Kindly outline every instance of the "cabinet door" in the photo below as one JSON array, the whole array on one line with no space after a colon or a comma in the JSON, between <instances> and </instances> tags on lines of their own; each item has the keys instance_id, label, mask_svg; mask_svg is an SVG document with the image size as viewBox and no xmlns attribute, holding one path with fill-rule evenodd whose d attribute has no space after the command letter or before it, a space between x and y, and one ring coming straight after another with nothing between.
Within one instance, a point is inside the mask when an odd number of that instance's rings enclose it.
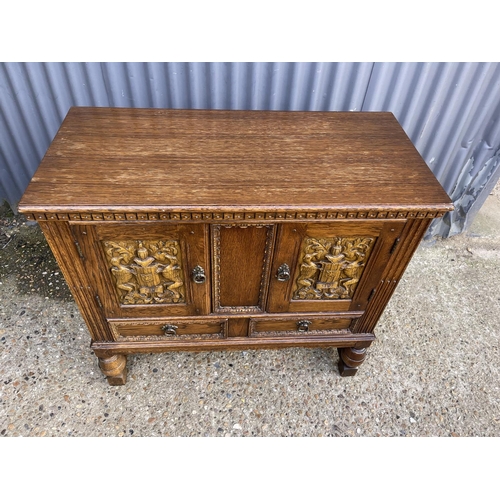
<instances>
[{"instance_id":1,"label":"cabinet door","mask_svg":"<svg viewBox=\"0 0 500 500\"><path fill-rule=\"evenodd\" d=\"M150 317L170 315L183 315L206 314L210 313L210 287L209 250L207 238L207 226L203 224L175 225L156 223L98 223L94 224L73 224L72 229L84 260L87 272L97 292L99 301L108 317Z\"/></svg>"},{"instance_id":2,"label":"cabinet door","mask_svg":"<svg viewBox=\"0 0 500 500\"><path fill-rule=\"evenodd\" d=\"M272 271L267 310L271 312L313 312L358 311L364 310L372 290L376 287L404 225L404 221L338 221L329 223L300 223L282 224L279 231Z\"/></svg>"}]
</instances>

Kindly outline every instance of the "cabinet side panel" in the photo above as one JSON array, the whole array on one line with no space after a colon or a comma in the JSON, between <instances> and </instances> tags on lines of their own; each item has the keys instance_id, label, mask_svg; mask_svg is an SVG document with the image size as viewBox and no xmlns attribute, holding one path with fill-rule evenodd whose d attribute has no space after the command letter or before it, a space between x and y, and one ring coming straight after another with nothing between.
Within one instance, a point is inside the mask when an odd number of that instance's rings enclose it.
<instances>
[{"instance_id":1,"label":"cabinet side panel","mask_svg":"<svg viewBox=\"0 0 500 500\"><path fill-rule=\"evenodd\" d=\"M405 226L401 235L399 245L391 257L387 265L363 316L354 322L352 332L357 333L364 332L368 333L373 331L382 313L395 290L397 285L413 255L425 233L432 219L414 219L408 221Z\"/></svg>"},{"instance_id":2,"label":"cabinet side panel","mask_svg":"<svg viewBox=\"0 0 500 500\"><path fill-rule=\"evenodd\" d=\"M49 222L39 221L40 226L62 272L89 330L91 336L94 341L112 341L113 337L109 329L101 309L98 304L95 291L91 289L82 260L77 251L72 233L67 222Z\"/></svg>"}]
</instances>

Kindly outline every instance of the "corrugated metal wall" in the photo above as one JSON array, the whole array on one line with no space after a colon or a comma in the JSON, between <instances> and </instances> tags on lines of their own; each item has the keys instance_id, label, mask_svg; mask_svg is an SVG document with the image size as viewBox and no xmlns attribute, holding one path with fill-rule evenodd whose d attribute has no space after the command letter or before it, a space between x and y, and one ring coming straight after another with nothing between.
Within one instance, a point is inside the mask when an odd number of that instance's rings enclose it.
<instances>
[{"instance_id":1,"label":"corrugated metal wall","mask_svg":"<svg viewBox=\"0 0 500 500\"><path fill-rule=\"evenodd\" d=\"M344 111L392 111L429 166L455 202L457 210L440 221L435 221L428 234L452 235L461 232L494 186L500 175L500 63L0 63L0 199L6 199L14 209L70 106L102 106L135 107Z\"/></svg>"}]
</instances>

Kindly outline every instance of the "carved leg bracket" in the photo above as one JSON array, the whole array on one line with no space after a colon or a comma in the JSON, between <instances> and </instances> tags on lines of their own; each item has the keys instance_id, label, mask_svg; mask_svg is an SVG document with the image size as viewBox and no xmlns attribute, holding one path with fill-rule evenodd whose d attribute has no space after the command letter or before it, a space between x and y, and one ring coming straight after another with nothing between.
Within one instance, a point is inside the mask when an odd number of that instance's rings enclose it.
<instances>
[{"instance_id":1,"label":"carved leg bracket","mask_svg":"<svg viewBox=\"0 0 500 500\"><path fill-rule=\"evenodd\" d=\"M104 357L99 356L99 366L102 372L107 378L109 385L114 386L123 385L126 383L127 373L127 366L126 368L127 357L124 355L118 354L115 355Z\"/></svg>"},{"instance_id":2,"label":"carved leg bracket","mask_svg":"<svg viewBox=\"0 0 500 500\"><path fill-rule=\"evenodd\" d=\"M359 348L361 349L349 347L345 348L338 348L339 358L338 366L341 377L352 376L356 375L359 366L362 364L366 357L366 348Z\"/></svg>"}]
</instances>

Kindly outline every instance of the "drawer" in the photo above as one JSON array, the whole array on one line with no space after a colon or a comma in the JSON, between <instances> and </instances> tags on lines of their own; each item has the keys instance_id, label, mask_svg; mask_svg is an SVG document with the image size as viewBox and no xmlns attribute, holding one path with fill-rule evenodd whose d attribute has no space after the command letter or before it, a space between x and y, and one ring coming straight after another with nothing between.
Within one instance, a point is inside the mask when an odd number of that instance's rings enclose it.
<instances>
[{"instance_id":1,"label":"drawer","mask_svg":"<svg viewBox=\"0 0 500 500\"><path fill-rule=\"evenodd\" d=\"M346 333L354 319L350 318L326 317L305 317L252 319L250 320L249 337L257 338L268 337L306 337L333 336L340 333Z\"/></svg>"},{"instance_id":2,"label":"drawer","mask_svg":"<svg viewBox=\"0 0 500 500\"><path fill-rule=\"evenodd\" d=\"M108 320L111 330L116 341L134 342L143 341L157 341L180 342L195 340L223 339L227 338L227 319L206 320L165 318L164 320L144 321Z\"/></svg>"}]
</instances>

